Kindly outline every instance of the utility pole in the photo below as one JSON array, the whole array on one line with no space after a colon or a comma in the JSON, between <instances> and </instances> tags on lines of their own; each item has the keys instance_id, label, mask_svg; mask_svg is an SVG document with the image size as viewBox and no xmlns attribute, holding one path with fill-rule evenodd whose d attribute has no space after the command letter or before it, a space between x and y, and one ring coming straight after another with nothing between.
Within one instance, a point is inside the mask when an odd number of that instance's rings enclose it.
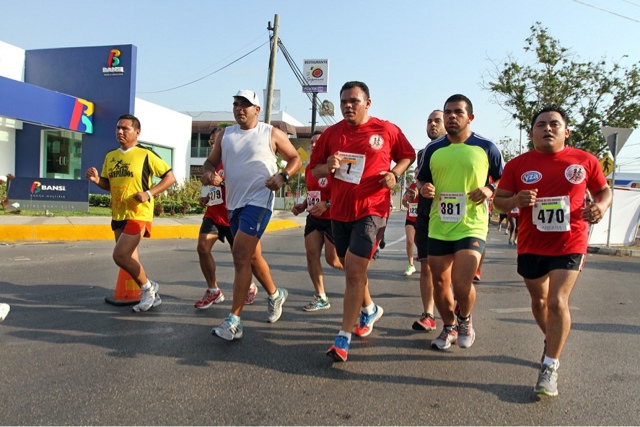
<instances>
[{"instance_id":1,"label":"utility pole","mask_svg":"<svg viewBox=\"0 0 640 427\"><path fill-rule=\"evenodd\" d=\"M270 20L268 23L268 31L273 31L271 39L271 51L269 63L268 81L267 92L267 97L265 107L264 122L270 125L271 119L271 114L273 99L273 89L275 77L276 61L278 45L279 14L274 15L274 25L272 28Z\"/></svg>"},{"instance_id":2,"label":"utility pole","mask_svg":"<svg viewBox=\"0 0 640 427\"><path fill-rule=\"evenodd\" d=\"M312 94L312 116L311 129L311 133L312 137L315 131L316 123L316 115L317 107L316 109L317 97L317 92L314 91Z\"/></svg>"}]
</instances>

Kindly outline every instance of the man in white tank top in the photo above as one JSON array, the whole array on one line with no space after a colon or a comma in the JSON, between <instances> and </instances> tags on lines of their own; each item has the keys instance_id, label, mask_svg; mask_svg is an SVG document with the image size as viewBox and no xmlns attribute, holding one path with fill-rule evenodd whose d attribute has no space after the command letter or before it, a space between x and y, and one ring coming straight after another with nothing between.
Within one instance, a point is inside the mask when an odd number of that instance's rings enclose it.
<instances>
[{"instance_id":1,"label":"man in white tank top","mask_svg":"<svg viewBox=\"0 0 640 427\"><path fill-rule=\"evenodd\" d=\"M298 153L284 132L270 125L258 121L260 106L257 93L247 90L241 90L234 96L233 111L237 124L226 128L217 137L211 153L204 164L203 184L208 176L213 178L213 173L220 162L224 163L225 175L226 200L230 225L234 238L232 251L235 269L232 310L227 319L210 332L226 340L242 338L243 328L240 316L252 279L252 272L268 294L268 320L271 324L280 318L288 293L286 289L276 287L272 279L269 267L261 252L260 239L271 217L274 201L274 191L279 190L301 166L301 161ZM277 166L277 153L288 163L279 174Z\"/></svg>"}]
</instances>

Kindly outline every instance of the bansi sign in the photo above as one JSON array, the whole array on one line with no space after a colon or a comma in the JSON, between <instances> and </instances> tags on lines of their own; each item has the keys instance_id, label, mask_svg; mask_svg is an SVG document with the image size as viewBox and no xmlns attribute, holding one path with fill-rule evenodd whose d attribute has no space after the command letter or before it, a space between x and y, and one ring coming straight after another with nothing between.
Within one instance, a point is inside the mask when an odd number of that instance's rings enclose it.
<instances>
[{"instance_id":1,"label":"bansi sign","mask_svg":"<svg viewBox=\"0 0 640 427\"><path fill-rule=\"evenodd\" d=\"M121 54L120 50L116 49L111 49L111 50L108 56L107 62L107 66L102 68L102 71L105 76L119 76L124 75L124 67L120 66L120 62L121 62L120 58Z\"/></svg>"}]
</instances>

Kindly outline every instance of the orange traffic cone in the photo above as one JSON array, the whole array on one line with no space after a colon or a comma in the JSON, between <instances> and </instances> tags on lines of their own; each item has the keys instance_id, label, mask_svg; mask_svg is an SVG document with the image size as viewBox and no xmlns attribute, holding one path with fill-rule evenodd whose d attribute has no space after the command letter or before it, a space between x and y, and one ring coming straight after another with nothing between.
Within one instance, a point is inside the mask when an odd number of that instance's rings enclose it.
<instances>
[{"instance_id":1,"label":"orange traffic cone","mask_svg":"<svg viewBox=\"0 0 640 427\"><path fill-rule=\"evenodd\" d=\"M138 285L128 273L124 270L120 269L117 280L116 288L113 297L106 297L104 301L112 305L121 306L137 304L141 298L141 291Z\"/></svg>"}]
</instances>

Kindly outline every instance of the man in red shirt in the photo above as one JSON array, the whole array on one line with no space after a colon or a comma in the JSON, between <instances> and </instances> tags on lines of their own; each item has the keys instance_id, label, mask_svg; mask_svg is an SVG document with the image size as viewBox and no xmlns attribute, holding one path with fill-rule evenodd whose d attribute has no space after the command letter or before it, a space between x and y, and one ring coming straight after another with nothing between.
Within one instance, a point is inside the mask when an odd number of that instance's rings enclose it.
<instances>
[{"instance_id":1,"label":"man in red shirt","mask_svg":"<svg viewBox=\"0 0 640 427\"><path fill-rule=\"evenodd\" d=\"M541 109L532 119L531 136L535 149L510 160L505 167L493 203L499 211L508 212L518 206L520 217L518 235L518 273L523 277L531 298L533 315L545 338L545 347L535 391L539 394L557 396L557 373L560 355L571 328L571 316L569 306L569 299L585 260L588 242L588 223L598 223L612 202L612 193L600 168L598 159L590 153L565 145L570 132L566 113L556 105ZM588 189L593 196L593 201L587 202L586 195Z\"/></svg>"},{"instance_id":2,"label":"man in red shirt","mask_svg":"<svg viewBox=\"0 0 640 427\"><path fill-rule=\"evenodd\" d=\"M357 81L344 83L340 93L340 103L343 120L324 131L312 153L310 165L314 176L320 178L332 173L331 201L332 228L336 250L345 269L346 285L344 298L342 327L327 354L338 361L346 361L353 325L358 321L354 334L363 337L370 334L374 324L383 314L383 309L371 300L368 284L367 269L386 226L390 208L391 189L395 187L399 178L415 159L415 151L400 129L392 123L369 116L368 112L371 102L368 85ZM392 170L391 162L396 162Z\"/></svg>"}]
</instances>

